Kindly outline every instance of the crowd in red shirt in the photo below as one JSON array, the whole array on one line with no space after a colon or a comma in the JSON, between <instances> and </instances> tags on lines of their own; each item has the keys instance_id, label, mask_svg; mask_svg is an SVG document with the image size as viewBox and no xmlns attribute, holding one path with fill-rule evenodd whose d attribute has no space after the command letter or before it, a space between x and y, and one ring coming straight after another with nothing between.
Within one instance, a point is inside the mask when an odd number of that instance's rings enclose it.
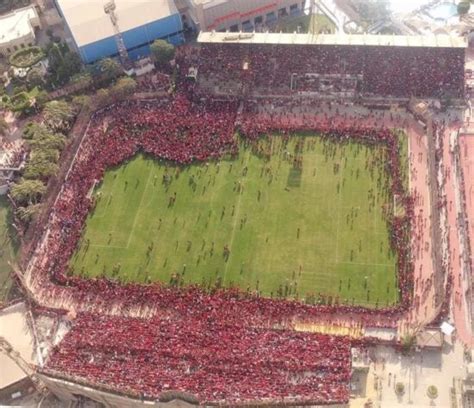
<instances>
[{"instance_id":1,"label":"crowd in red shirt","mask_svg":"<svg viewBox=\"0 0 474 408\"><path fill-rule=\"evenodd\" d=\"M168 319L160 317L147 319L101 316L83 313L77 316L73 327L58 346L54 348L43 371L50 375L95 385L100 388L124 393L139 398L156 400L162 398L162 393L174 391L176 397L182 393L191 394L201 404L219 404L234 405L270 403L327 404L348 402L349 396L349 384L351 372L350 342L348 338L227 324L211 319L201 319L190 317Z\"/></svg>"},{"instance_id":2,"label":"crowd in red shirt","mask_svg":"<svg viewBox=\"0 0 474 408\"><path fill-rule=\"evenodd\" d=\"M272 95L299 91L298 86L291 88L292 76L299 82L314 74L327 77L347 75L357 79L357 90L362 96L406 97L441 97L462 98L464 93L464 48L423 47L331 45L271 44L250 43L208 43L200 44L200 53L194 54L193 64L199 68L198 76L225 88L248 86L251 91L256 91L259 95L266 94ZM313 80L314 91L321 90L323 77ZM336 82L338 87L344 87L339 78ZM347 86L353 89L352 83Z\"/></svg>"},{"instance_id":3,"label":"crowd in red shirt","mask_svg":"<svg viewBox=\"0 0 474 408\"><path fill-rule=\"evenodd\" d=\"M412 299L413 271L409 249L413 203L406 191L401 170L397 139L389 130L307 117L303 125L297 125L283 117L261 118L244 103L239 111L237 102L205 100L195 101L188 95L179 92L172 98L149 102L135 101L111 106L93 114L87 133L50 216L45 244L35 255L35 280L41 286L42 299L50 304L61 298L73 300L79 314L66 338L49 358L46 370L50 373L147 398L159 398L163 391L174 390L194 394L201 403L223 402L238 404L258 400L278 401L282 399L315 404L347 401L350 366L349 339L298 333L291 330L294 321L334 320L340 317L374 325L396 327L398 317L409 308ZM89 194L94 183L101 180L107 168L122 163L141 150L158 158L182 164L216 159L239 152L234 126L238 117L240 134L251 142L261 135L276 132L289 135L297 131L311 131L343 143L354 139L365 144L386 146L388 154L386 169L390 175L392 193L398 195L405 209L404 215L390 217L390 243L397 255L400 306L371 309L347 305L312 305L297 301L269 299L231 289L207 291L198 287L174 288L159 284L120 284L107 278L85 279L68 275L68 263L79 241L86 217L94 202ZM147 319L101 315L113 309L126 315L131 311L158 316Z\"/></svg>"}]
</instances>

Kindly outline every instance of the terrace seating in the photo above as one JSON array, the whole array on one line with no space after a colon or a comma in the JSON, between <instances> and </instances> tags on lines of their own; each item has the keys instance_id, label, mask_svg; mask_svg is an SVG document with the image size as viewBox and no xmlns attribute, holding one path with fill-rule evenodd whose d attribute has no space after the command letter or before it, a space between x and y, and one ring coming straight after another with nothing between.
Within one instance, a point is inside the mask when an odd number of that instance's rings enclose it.
<instances>
[{"instance_id":1,"label":"terrace seating","mask_svg":"<svg viewBox=\"0 0 474 408\"><path fill-rule=\"evenodd\" d=\"M432 98L446 96L453 98L461 98L464 94L464 49L417 47L405 47L314 45L288 45L234 44L206 43L201 45L199 57L199 68L200 76L222 85L238 81L261 94L285 94L290 92L291 75L320 74L339 74L361 76L358 86L361 94L370 96L397 97L408 98L412 96Z\"/></svg>"},{"instance_id":2,"label":"terrace seating","mask_svg":"<svg viewBox=\"0 0 474 408\"><path fill-rule=\"evenodd\" d=\"M235 326L209 320L193 319L143 319L92 315L83 313L77 316L70 331L50 355L43 372L114 391L127 390L127 394L148 399L158 399L168 391L191 394L202 404L224 403L234 405L265 401L270 402L294 402L312 404L346 403L349 398L349 384L351 373L350 342L347 337L333 337L309 333Z\"/></svg>"}]
</instances>

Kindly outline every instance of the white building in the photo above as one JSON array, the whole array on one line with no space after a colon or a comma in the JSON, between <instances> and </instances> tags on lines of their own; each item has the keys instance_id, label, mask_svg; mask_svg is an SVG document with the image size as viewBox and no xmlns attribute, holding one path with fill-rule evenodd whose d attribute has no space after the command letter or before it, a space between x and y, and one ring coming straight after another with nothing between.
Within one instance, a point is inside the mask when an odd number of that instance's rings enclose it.
<instances>
[{"instance_id":1,"label":"white building","mask_svg":"<svg viewBox=\"0 0 474 408\"><path fill-rule=\"evenodd\" d=\"M41 27L38 15L34 6L18 9L6 15L0 16L0 54L7 56L23 48L34 45L36 40L35 29L40 28Z\"/></svg>"},{"instance_id":2,"label":"white building","mask_svg":"<svg viewBox=\"0 0 474 408\"><path fill-rule=\"evenodd\" d=\"M191 28L195 27L197 30L204 31L251 31L264 25L275 23L279 18L292 15L297 15L303 11L305 4L305 0L282 0L278 1L266 0L177 0L176 4L181 13L184 24Z\"/></svg>"}]
</instances>

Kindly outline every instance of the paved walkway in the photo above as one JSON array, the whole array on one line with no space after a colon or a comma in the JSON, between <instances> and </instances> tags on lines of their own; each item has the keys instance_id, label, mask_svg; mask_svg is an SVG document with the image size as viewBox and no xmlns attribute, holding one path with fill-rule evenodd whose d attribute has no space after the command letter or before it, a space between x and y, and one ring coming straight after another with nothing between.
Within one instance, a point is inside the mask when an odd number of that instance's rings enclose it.
<instances>
[{"instance_id":1,"label":"paved walkway","mask_svg":"<svg viewBox=\"0 0 474 408\"><path fill-rule=\"evenodd\" d=\"M441 352L436 350L426 350L411 356L403 356L390 348L382 347L377 347L375 354L376 359L384 363L376 365L376 374L381 380L382 388L380 406L384 408L400 408L404 407L425 408L432 407L431 402L427 395L427 388L432 385L436 386L438 390L438 396L435 400L435 406L445 408L451 407L451 397L450 392L454 378L464 377L465 371L463 357L463 346L459 343L452 345L446 345ZM404 383L405 391L402 396L397 396L394 385L399 382Z\"/></svg>"}]
</instances>

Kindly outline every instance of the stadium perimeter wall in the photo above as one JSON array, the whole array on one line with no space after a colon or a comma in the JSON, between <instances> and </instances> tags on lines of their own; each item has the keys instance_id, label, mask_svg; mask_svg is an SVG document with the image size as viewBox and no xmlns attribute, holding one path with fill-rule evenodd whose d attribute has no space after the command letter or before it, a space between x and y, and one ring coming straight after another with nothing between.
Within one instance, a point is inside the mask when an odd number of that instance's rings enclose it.
<instances>
[{"instance_id":1,"label":"stadium perimeter wall","mask_svg":"<svg viewBox=\"0 0 474 408\"><path fill-rule=\"evenodd\" d=\"M40 374L39 377L53 394L63 401L72 401L77 400L82 396L101 403L108 407L127 408L150 407L183 408L192 407L192 404L179 400L174 400L166 403L157 401L145 401L107 392L84 386L80 384L63 380Z\"/></svg>"},{"instance_id":2,"label":"stadium perimeter wall","mask_svg":"<svg viewBox=\"0 0 474 408\"><path fill-rule=\"evenodd\" d=\"M112 393L85 386L80 384L56 378L43 374L38 374L39 379L47 386L50 391L63 401L71 401L78 400L81 396L102 403L107 407L120 408L139 408L143 407L172 408L188 408L196 406L196 405L180 400L173 400L168 402L152 401L146 401ZM323 406L317 405L311 405L315 408L348 408L350 404L332 404ZM269 406L269 404L262 403L262 406ZM279 404L279 406L284 406L284 404Z\"/></svg>"}]
</instances>

